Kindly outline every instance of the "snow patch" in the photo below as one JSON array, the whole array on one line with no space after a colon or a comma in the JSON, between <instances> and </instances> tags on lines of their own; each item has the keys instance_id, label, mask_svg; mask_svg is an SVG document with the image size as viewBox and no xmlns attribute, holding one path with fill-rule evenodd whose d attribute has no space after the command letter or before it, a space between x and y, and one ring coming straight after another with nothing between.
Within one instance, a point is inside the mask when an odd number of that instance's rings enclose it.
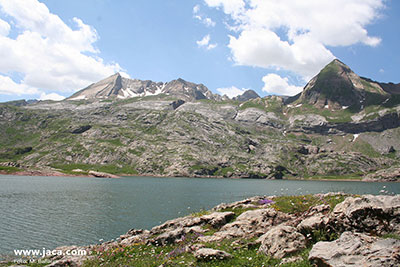
<instances>
[{"instance_id":1,"label":"snow patch","mask_svg":"<svg viewBox=\"0 0 400 267\"><path fill-rule=\"evenodd\" d=\"M324 107L325 109L329 109L329 105L325 105Z\"/></svg>"},{"instance_id":2,"label":"snow patch","mask_svg":"<svg viewBox=\"0 0 400 267\"><path fill-rule=\"evenodd\" d=\"M74 98L69 99L71 100L82 100L86 99L86 96L85 95L81 95Z\"/></svg>"},{"instance_id":3,"label":"snow patch","mask_svg":"<svg viewBox=\"0 0 400 267\"><path fill-rule=\"evenodd\" d=\"M303 104L299 104L294 107L298 108L296 107L301 107L302 105Z\"/></svg>"},{"instance_id":4,"label":"snow patch","mask_svg":"<svg viewBox=\"0 0 400 267\"><path fill-rule=\"evenodd\" d=\"M344 110L350 107L348 106L342 106L343 111Z\"/></svg>"},{"instance_id":5,"label":"snow patch","mask_svg":"<svg viewBox=\"0 0 400 267\"><path fill-rule=\"evenodd\" d=\"M161 94L164 87L163 85L163 87L159 88L161 87L157 87L156 91L153 93L146 91L144 95L145 96L152 96Z\"/></svg>"},{"instance_id":6,"label":"snow patch","mask_svg":"<svg viewBox=\"0 0 400 267\"><path fill-rule=\"evenodd\" d=\"M352 142L355 142L357 138L358 138L360 134L355 134L354 133Z\"/></svg>"}]
</instances>

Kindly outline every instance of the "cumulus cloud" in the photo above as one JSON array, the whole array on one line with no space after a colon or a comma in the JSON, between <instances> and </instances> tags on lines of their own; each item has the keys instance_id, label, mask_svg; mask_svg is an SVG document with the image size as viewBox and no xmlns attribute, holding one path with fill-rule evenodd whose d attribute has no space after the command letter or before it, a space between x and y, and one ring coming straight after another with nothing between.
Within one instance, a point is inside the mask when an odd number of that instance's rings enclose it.
<instances>
[{"instance_id":1,"label":"cumulus cloud","mask_svg":"<svg viewBox=\"0 0 400 267\"><path fill-rule=\"evenodd\" d=\"M0 20L0 36L7 36L9 33L10 29L10 25L5 21L1 19Z\"/></svg>"},{"instance_id":2,"label":"cumulus cloud","mask_svg":"<svg viewBox=\"0 0 400 267\"><path fill-rule=\"evenodd\" d=\"M226 95L230 98L237 97L235 96L241 95L248 89L240 89L234 86L227 88L221 88L215 89L222 95Z\"/></svg>"},{"instance_id":3,"label":"cumulus cloud","mask_svg":"<svg viewBox=\"0 0 400 267\"><path fill-rule=\"evenodd\" d=\"M209 50L213 49L217 47L217 44L213 43L215 44L210 44L210 36L209 34L205 36L201 39L202 40L196 41L196 42L199 47L204 47L208 50Z\"/></svg>"},{"instance_id":4,"label":"cumulus cloud","mask_svg":"<svg viewBox=\"0 0 400 267\"><path fill-rule=\"evenodd\" d=\"M47 100L60 101L64 99L65 99L65 97L60 95L56 93L51 93L47 94L45 93L41 93L40 99L38 100Z\"/></svg>"},{"instance_id":5,"label":"cumulus cloud","mask_svg":"<svg viewBox=\"0 0 400 267\"><path fill-rule=\"evenodd\" d=\"M299 74L306 80L317 74L322 67L335 58L328 47L341 46L348 46L360 43L373 47L379 45L381 38L369 35L366 26L372 23L380 16L380 12L384 5L384 0L304 0L300 1L294 0L204 0L209 7L221 8L233 24L227 29L234 30L236 36L231 35L228 46L231 51L234 62L239 65L252 66L266 68L282 69Z\"/></svg>"},{"instance_id":6,"label":"cumulus cloud","mask_svg":"<svg viewBox=\"0 0 400 267\"><path fill-rule=\"evenodd\" d=\"M208 27L215 27L216 25L216 24L212 19L208 17L203 14L200 13L200 5L195 5L193 8L193 12L194 18L195 18L201 22Z\"/></svg>"},{"instance_id":7,"label":"cumulus cloud","mask_svg":"<svg viewBox=\"0 0 400 267\"><path fill-rule=\"evenodd\" d=\"M225 13L228 14L235 15L240 13L244 11L245 3L243 0L205 0L206 4L211 7L222 7Z\"/></svg>"},{"instance_id":8,"label":"cumulus cloud","mask_svg":"<svg viewBox=\"0 0 400 267\"><path fill-rule=\"evenodd\" d=\"M261 89L265 92L270 94L285 95L292 96L297 94L303 90L303 87L296 86L292 85L289 84L289 82L288 78L279 76L279 75L272 73L270 73L262 78L263 83L264 81L264 87Z\"/></svg>"},{"instance_id":9,"label":"cumulus cloud","mask_svg":"<svg viewBox=\"0 0 400 267\"><path fill-rule=\"evenodd\" d=\"M0 94L13 95L17 95L19 96L25 94L36 94L39 92L36 88L32 87L29 86L23 83L17 83L13 81L10 77L6 76L0 75Z\"/></svg>"},{"instance_id":10,"label":"cumulus cloud","mask_svg":"<svg viewBox=\"0 0 400 267\"><path fill-rule=\"evenodd\" d=\"M73 18L74 28L69 27L56 15L51 13L45 4L41 3L37 0L0 0L1 14L13 21L13 25L19 34L14 38L8 37L9 30L0 20L0 71L4 74L15 72L23 77L15 94L31 94L35 89L37 94L44 92L53 92L69 94L92 83L123 69L117 63L107 64L99 57L99 51L94 45L98 38L97 31L78 18ZM10 90L2 87L1 92Z\"/></svg>"}]
</instances>

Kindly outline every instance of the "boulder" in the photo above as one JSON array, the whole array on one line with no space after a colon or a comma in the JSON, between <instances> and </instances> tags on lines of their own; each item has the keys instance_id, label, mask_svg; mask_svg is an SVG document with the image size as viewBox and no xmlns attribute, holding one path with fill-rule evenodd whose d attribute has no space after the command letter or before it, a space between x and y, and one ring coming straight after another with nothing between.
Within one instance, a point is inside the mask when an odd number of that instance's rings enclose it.
<instances>
[{"instance_id":1,"label":"boulder","mask_svg":"<svg viewBox=\"0 0 400 267\"><path fill-rule=\"evenodd\" d=\"M378 235L393 232L400 233L400 195L392 196L387 196L383 195L377 196L369 195L365 195L360 197L349 197L335 207L333 211L330 215L328 224L338 232L350 231L354 230L360 232L372 233Z\"/></svg>"},{"instance_id":2,"label":"boulder","mask_svg":"<svg viewBox=\"0 0 400 267\"><path fill-rule=\"evenodd\" d=\"M167 231L152 239L150 242L151 243L158 246L175 243L177 241L183 238L186 233L184 228L179 228L169 231Z\"/></svg>"},{"instance_id":3,"label":"boulder","mask_svg":"<svg viewBox=\"0 0 400 267\"><path fill-rule=\"evenodd\" d=\"M214 212L208 215L203 215L201 218L201 220L205 221L213 227L216 228L226 224L228 222L234 218L235 214L232 212Z\"/></svg>"},{"instance_id":4,"label":"boulder","mask_svg":"<svg viewBox=\"0 0 400 267\"><path fill-rule=\"evenodd\" d=\"M323 214L316 214L303 220L297 227L298 230L302 232L308 232L316 229L320 229L324 227L326 224L328 220L328 218Z\"/></svg>"},{"instance_id":5,"label":"boulder","mask_svg":"<svg viewBox=\"0 0 400 267\"><path fill-rule=\"evenodd\" d=\"M195 256L197 260L206 261L216 260L216 259L220 260L229 259L233 257L232 255L224 251L207 248L202 248L194 252L194 256Z\"/></svg>"},{"instance_id":6,"label":"boulder","mask_svg":"<svg viewBox=\"0 0 400 267\"><path fill-rule=\"evenodd\" d=\"M123 235L120 236L120 244L125 246L132 245L132 244L144 242L145 239L149 237L149 233L151 233L147 230L137 230L131 229L127 234Z\"/></svg>"},{"instance_id":7,"label":"boulder","mask_svg":"<svg viewBox=\"0 0 400 267\"><path fill-rule=\"evenodd\" d=\"M89 171L89 173L88 174L93 176L97 178L118 178L120 177L112 174L101 172L93 171Z\"/></svg>"},{"instance_id":8,"label":"boulder","mask_svg":"<svg viewBox=\"0 0 400 267\"><path fill-rule=\"evenodd\" d=\"M339 239L331 242L319 242L315 244L309 254L309 260L318 266L333 266L337 267L354 266L372 267L378 266L383 267L388 266L399 266L400 262L400 240L390 239L384 239L373 237L360 233L344 232Z\"/></svg>"},{"instance_id":9,"label":"boulder","mask_svg":"<svg viewBox=\"0 0 400 267\"><path fill-rule=\"evenodd\" d=\"M293 227L285 225L280 225L272 228L265 234L260 237L258 241L261 241L261 245L258 251L269 256L276 258L282 258L306 248L306 241L305 237L301 234Z\"/></svg>"},{"instance_id":10,"label":"boulder","mask_svg":"<svg viewBox=\"0 0 400 267\"><path fill-rule=\"evenodd\" d=\"M213 227L217 228L225 224L229 221L234 218L234 212L213 212L213 213L199 217L188 216L167 221L164 224L154 227L151 231L152 234L160 234L172 231L179 228L184 228L186 232L188 231L193 232L202 233L200 226L204 225L209 224Z\"/></svg>"},{"instance_id":11,"label":"boulder","mask_svg":"<svg viewBox=\"0 0 400 267\"><path fill-rule=\"evenodd\" d=\"M292 217L286 214L276 211L271 208L266 209L260 209L247 211L238 216L234 222L226 224L219 231L215 233L211 236L204 236L199 238L200 241L205 242L211 242L220 241L226 239L230 239L240 237L244 237L248 238L261 236L263 234L271 227L286 221L290 220Z\"/></svg>"}]
</instances>

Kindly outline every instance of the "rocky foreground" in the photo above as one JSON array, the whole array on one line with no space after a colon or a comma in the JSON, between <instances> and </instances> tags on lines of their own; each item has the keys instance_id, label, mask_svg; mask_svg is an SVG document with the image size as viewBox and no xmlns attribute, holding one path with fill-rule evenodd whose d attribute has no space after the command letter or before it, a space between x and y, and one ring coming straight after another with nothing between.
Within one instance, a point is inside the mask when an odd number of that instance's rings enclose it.
<instances>
[{"instance_id":1,"label":"rocky foreground","mask_svg":"<svg viewBox=\"0 0 400 267\"><path fill-rule=\"evenodd\" d=\"M375 196L371 195L351 196L338 193L300 196L255 197L229 204L221 204L209 211L204 211L168 221L149 230L141 230L133 229L113 241L85 247L62 247L61 250L84 249L91 254L84 257L70 256L49 258L51 262L48 266L227 266L384 266L400 266L400 195L391 196L385 195Z\"/></svg>"}]
</instances>

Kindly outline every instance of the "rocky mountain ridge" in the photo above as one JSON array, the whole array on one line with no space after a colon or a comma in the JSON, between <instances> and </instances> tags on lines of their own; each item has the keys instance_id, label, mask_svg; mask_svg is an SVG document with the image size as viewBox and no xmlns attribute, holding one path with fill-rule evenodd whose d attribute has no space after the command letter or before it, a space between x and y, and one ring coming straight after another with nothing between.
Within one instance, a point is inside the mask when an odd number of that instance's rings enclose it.
<instances>
[{"instance_id":1,"label":"rocky mountain ridge","mask_svg":"<svg viewBox=\"0 0 400 267\"><path fill-rule=\"evenodd\" d=\"M166 83L149 81L149 80L144 81L136 79L131 79L123 77L118 73L117 73L109 77L96 83L92 84L69 97L67 100L79 100L102 99L107 99L112 98L123 99L139 97L152 96L163 94L166 95L171 95L186 100L193 101L203 99L220 100L221 96L213 94L208 88L201 84L196 84L179 79Z\"/></svg>"},{"instance_id":2,"label":"rocky mountain ridge","mask_svg":"<svg viewBox=\"0 0 400 267\"><path fill-rule=\"evenodd\" d=\"M0 169L11 172L20 169L37 169L63 172L77 175L95 171L134 175L183 176L257 178L334 177L341 176L359 180L374 172L385 173L382 179L395 181L399 178L396 169L388 173L382 170L400 165L400 95L396 93L396 85L389 86L391 91L381 84L361 78L339 61L335 60L326 67L307 85L302 94L294 98L287 98L278 96L258 97L255 92L246 91L241 99L226 99L212 94L206 87L178 79L167 84L125 79L118 74L92 85L63 101L41 101L36 103L0 104L0 113ZM333 92L348 94L344 98Z\"/></svg>"}]
</instances>

